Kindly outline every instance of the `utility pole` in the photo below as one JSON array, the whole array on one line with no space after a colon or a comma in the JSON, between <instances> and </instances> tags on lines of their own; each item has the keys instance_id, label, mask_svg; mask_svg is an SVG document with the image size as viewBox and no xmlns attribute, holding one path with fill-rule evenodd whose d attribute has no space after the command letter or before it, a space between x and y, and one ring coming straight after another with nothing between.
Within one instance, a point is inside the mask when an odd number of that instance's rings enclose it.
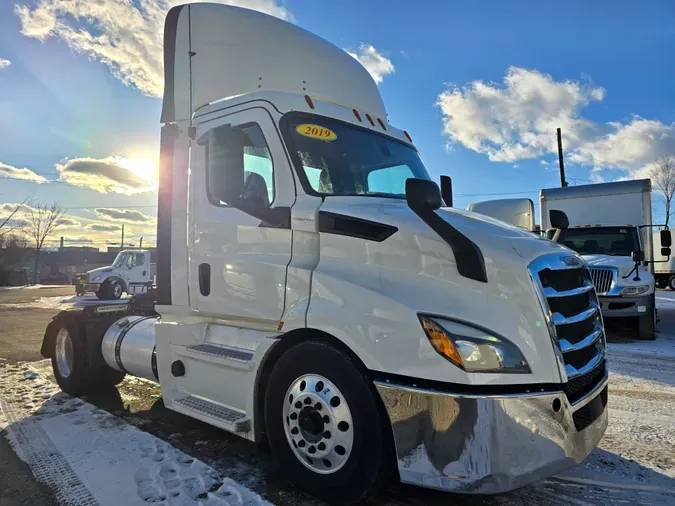
<instances>
[{"instance_id":1,"label":"utility pole","mask_svg":"<svg viewBox=\"0 0 675 506\"><path fill-rule=\"evenodd\" d=\"M122 230L121 245L121 249L124 249L124 236L125 226L126 225L122 224Z\"/></svg>"},{"instance_id":2,"label":"utility pole","mask_svg":"<svg viewBox=\"0 0 675 506\"><path fill-rule=\"evenodd\" d=\"M563 155L562 139L561 132L561 128L557 128L557 136L558 152L560 173L561 187L567 187L568 184L565 178L565 173Z\"/></svg>"}]
</instances>

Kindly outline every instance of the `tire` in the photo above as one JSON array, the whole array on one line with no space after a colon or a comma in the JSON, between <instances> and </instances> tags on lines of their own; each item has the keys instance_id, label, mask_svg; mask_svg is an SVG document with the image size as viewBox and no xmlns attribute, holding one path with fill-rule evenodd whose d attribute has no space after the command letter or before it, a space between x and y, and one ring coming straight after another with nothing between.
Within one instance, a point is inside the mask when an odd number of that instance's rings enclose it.
<instances>
[{"instance_id":1,"label":"tire","mask_svg":"<svg viewBox=\"0 0 675 506\"><path fill-rule=\"evenodd\" d=\"M668 287L668 283L665 279L661 278L657 278L655 281L656 287L660 289L664 289Z\"/></svg>"},{"instance_id":2,"label":"tire","mask_svg":"<svg viewBox=\"0 0 675 506\"><path fill-rule=\"evenodd\" d=\"M108 296L108 281L106 280L100 285L98 291L97 289L96 295L99 300L107 300Z\"/></svg>"},{"instance_id":3,"label":"tire","mask_svg":"<svg viewBox=\"0 0 675 506\"><path fill-rule=\"evenodd\" d=\"M638 339L643 340L655 340L656 338L655 332L656 322L656 309L654 309L651 314L646 315L638 317L639 322L639 326Z\"/></svg>"},{"instance_id":4,"label":"tire","mask_svg":"<svg viewBox=\"0 0 675 506\"><path fill-rule=\"evenodd\" d=\"M387 482L391 454L393 447L389 422L378 406L374 389L369 380L362 375L349 357L340 351L323 342L304 342L290 349L278 360L269 378L265 399L265 422L268 439L273 453L282 470L296 487L304 492L334 504L352 504L380 489ZM292 401L288 392L297 392ZM316 413L327 413L322 417L316 418Z\"/></svg>"},{"instance_id":5,"label":"tire","mask_svg":"<svg viewBox=\"0 0 675 506\"><path fill-rule=\"evenodd\" d=\"M671 290L675 291L675 275L674 275L670 277L668 281L668 286Z\"/></svg>"},{"instance_id":6,"label":"tire","mask_svg":"<svg viewBox=\"0 0 675 506\"><path fill-rule=\"evenodd\" d=\"M74 396L78 396L106 387L119 384L124 378L125 374L105 366L101 370L92 371L90 367L86 341L77 328L71 321L63 324L56 332L54 340L54 348L52 354L52 367L55 378L62 391Z\"/></svg>"},{"instance_id":7,"label":"tire","mask_svg":"<svg viewBox=\"0 0 675 506\"><path fill-rule=\"evenodd\" d=\"M124 290L122 283L117 279L112 279L108 282L107 295L109 300L116 300L120 298Z\"/></svg>"}]
</instances>

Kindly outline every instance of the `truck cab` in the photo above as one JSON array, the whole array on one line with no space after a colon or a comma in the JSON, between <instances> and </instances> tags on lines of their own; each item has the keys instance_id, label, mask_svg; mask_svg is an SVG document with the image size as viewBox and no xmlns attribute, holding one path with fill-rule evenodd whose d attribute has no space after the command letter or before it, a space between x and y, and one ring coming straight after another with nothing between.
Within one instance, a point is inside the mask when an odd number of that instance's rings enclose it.
<instances>
[{"instance_id":1,"label":"truck cab","mask_svg":"<svg viewBox=\"0 0 675 506\"><path fill-rule=\"evenodd\" d=\"M604 330L586 261L567 248L491 218L444 206L438 186L432 181L409 134L390 123L375 81L356 60L335 46L294 25L254 11L223 5L197 3L171 8L166 23L158 221L157 300L152 310L106 306L58 315L45 334L43 354L51 358L56 379L64 390L77 394L128 373L159 381L165 406L255 442L267 441L287 477L307 493L336 502L360 502L392 469L403 482L455 492L496 493L519 487L581 462L598 443L607 425L607 374ZM72 356L62 352L72 341L87 341Z\"/></svg>"},{"instance_id":2,"label":"truck cab","mask_svg":"<svg viewBox=\"0 0 675 506\"><path fill-rule=\"evenodd\" d=\"M132 295L146 293L152 284L152 268L150 251L143 249L121 250L111 265L91 270L84 274L78 276L76 282L76 295L83 295L88 292L94 292L100 300L112 300L119 299L124 292Z\"/></svg>"}]
</instances>

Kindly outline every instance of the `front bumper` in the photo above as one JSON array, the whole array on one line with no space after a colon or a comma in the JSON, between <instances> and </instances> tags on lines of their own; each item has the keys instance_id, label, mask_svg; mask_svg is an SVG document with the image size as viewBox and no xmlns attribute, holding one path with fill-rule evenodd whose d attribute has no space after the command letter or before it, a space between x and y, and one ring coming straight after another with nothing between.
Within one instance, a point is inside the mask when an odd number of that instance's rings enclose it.
<instances>
[{"instance_id":1,"label":"front bumper","mask_svg":"<svg viewBox=\"0 0 675 506\"><path fill-rule=\"evenodd\" d=\"M648 315L652 313L654 306L654 294L649 294L633 297L605 296L598 296L599 301L601 306L601 310L603 318L621 317L631 317Z\"/></svg>"},{"instance_id":2,"label":"front bumper","mask_svg":"<svg viewBox=\"0 0 675 506\"><path fill-rule=\"evenodd\" d=\"M453 394L380 382L376 382L376 387L383 401L391 423L397 454L399 474L402 482L452 492L489 494L505 492L558 473L583 461L598 444L607 426L607 377L592 392L572 406L563 392L493 396ZM560 403L558 413L553 409L557 399Z\"/></svg>"}]
</instances>

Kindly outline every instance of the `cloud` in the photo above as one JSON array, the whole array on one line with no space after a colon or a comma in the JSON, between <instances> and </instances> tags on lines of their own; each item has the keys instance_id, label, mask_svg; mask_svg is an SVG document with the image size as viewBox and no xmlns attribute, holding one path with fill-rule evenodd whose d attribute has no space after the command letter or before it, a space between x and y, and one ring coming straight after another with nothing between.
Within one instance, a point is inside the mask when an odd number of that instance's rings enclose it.
<instances>
[{"instance_id":1,"label":"cloud","mask_svg":"<svg viewBox=\"0 0 675 506\"><path fill-rule=\"evenodd\" d=\"M362 64L371 75L376 83L381 83L386 75L393 73L395 69L391 61L380 53L376 48L371 45L361 43L357 53L347 51L349 55L350 55Z\"/></svg>"},{"instance_id":2,"label":"cloud","mask_svg":"<svg viewBox=\"0 0 675 506\"><path fill-rule=\"evenodd\" d=\"M117 225L98 223L87 224L87 229L91 230L95 232L116 232L121 230L121 226Z\"/></svg>"},{"instance_id":3,"label":"cloud","mask_svg":"<svg viewBox=\"0 0 675 506\"><path fill-rule=\"evenodd\" d=\"M18 179L36 182L37 183L44 183L49 181L47 179L26 168L17 168L0 162L0 177L4 177L12 179Z\"/></svg>"},{"instance_id":4,"label":"cloud","mask_svg":"<svg viewBox=\"0 0 675 506\"><path fill-rule=\"evenodd\" d=\"M65 160L55 165L58 172L60 180L74 185L88 187L102 193L115 192L129 195L143 192L156 191L157 187L152 162L148 161L139 163L139 159L132 159L117 157L108 157L103 159L87 158L78 158Z\"/></svg>"},{"instance_id":5,"label":"cloud","mask_svg":"<svg viewBox=\"0 0 675 506\"><path fill-rule=\"evenodd\" d=\"M0 58L0 69L3 69L11 65L11 61L7 59L4 59Z\"/></svg>"},{"instance_id":6,"label":"cloud","mask_svg":"<svg viewBox=\"0 0 675 506\"><path fill-rule=\"evenodd\" d=\"M74 218L66 216L64 216L61 221L62 226L69 227L80 227L82 226L81 222Z\"/></svg>"},{"instance_id":7,"label":"cloud","mask_svg":"<svg viewBox=\"0 0 675 506\"><path fill-rule=\"evenodd\" d=\"M71 49L103 63L109 67L113 75L128 85L134 86L147 96L160 97L163 89L163 73L162 50L163 26L166 13L172 6L187 2L183 0L125 0L87 1L79 0L38 0L34 7L19 4L15 6L15 13L19 18L23 35L43 41L52 37L63 40ZM273 0L220 0L219 3L234 5L261 11L283 19L290 19L290 12Z\"/></svg>"},{"instance_id":8,"label":"cloud","mask_svg":"<svg viewBox=\"0 0 675 506\"><path fill-rule=\"evenodd\" d=\"M569 159L573 163L592 166L596 171L604 169L616 169L642 173L644 175L648 174L652 163L655 159L675 153L675 124L668 125L656 120L650 120L635 116L630 122L625 124L613 122L607 124L607 133L595 139L587 141L570 154Z\"/></svg>"},{"instance_id":9,"label":"cloud","mask_svg":"<svg viewBox=\"0 0 675 506\"><path fill-rule=\"evenodd\" d=\"M597 171L610 169L645 174L649 163L659 157L675 152L675 125L634 116L629 122L598 123L583 117L582 112L588 105L604 100L605 89L589 82L571 81L556 81L549 75L533 70L511 67L507 70L503 83L488 83L478 80L463 87L451 86L439 95L437 103L443 115L443 131L451 145L458 144L479 153L486 154L491 161L512 162L557 153L556 128L562 129L566 161L573 164L592 167L596 179L601 179ZM545 167L555 162L539 161Z\"/></svg>"},{"instance_id":10,"label":"cloud","mask_svg":"<svg viewBox=\"0 0 675 506\"><path fill-rule=\"evenodd\" d=\"M452 86L439 95L437 103L443 115L444 132L452 143L457 143L479 153L487 154L491 161L513 162L519 160L536 157L553 152L556 148L556 128L561 127L565 135L566 148L577 146L593 127L592 123L580 117L579 111L590 103L602 101L605 89L593 85L570 81L555 82L550 76L537 71L514 67L509 67L502 85L478 80L464 87Z\"/></svg>"},{"instance_id":11,"label":"cloud","mask_svg":"<svg viewBox=\"0 0 675 506\"><path fill-rule=\"evenodd\" d=\"M102 219L114 221L123 221L135 223L150 223L154 221L154 218L139 211L133 210L109 208L96 208L95 213Z\"/></svg>"}]
</instances>

